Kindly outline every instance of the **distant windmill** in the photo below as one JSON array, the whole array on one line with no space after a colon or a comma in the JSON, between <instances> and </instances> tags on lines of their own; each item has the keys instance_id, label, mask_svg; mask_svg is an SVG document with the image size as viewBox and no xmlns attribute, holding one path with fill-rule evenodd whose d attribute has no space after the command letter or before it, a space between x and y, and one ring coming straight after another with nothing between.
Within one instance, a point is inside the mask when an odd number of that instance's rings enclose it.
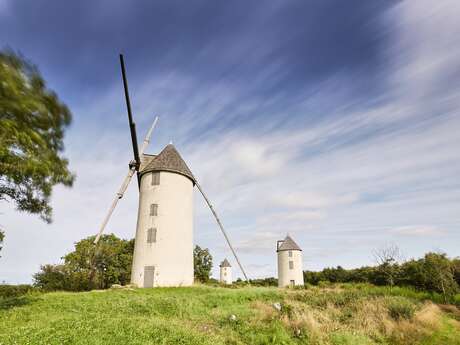
<instances>
[{"instance_id":1,"label":"distant windmill","mask_svg":"<svg viewBox=\"0 0 460 345\"><path fill-rule=\"evenodd\" d=\"M232 269L230 264L228 260L226 259L224 259L219 266L220 268L220 280L219 278L220 283L227 284L232 284Z\"/></svg>"},{"instance_id":2,"label":"distant windmill","mask_svg":"<svg viewBox=\"0 0 460 345\"><path fill-rule=\"evenodd\" d=\"M134 174L136 172L139 190L139 205L131 279L131 283L141 287L166 286L188 286L193 284L193 187L196 186L204 198L216 220L246 280L247 276L214 209L195 178L178 152L172 144L167 145L158 155L150 155L144 153L149 143L153 131L158 121L156 117L145 138L140 152L138 146L135 124L133 120L123 57L120 53L120 61L132 143L134 158L129 164L129 170L105 218L93 243L97 244L118 202L123 196Z\"/></svg>"},{"instance_id":3,"label":"distant windmill","mask_svg":"<svg viewBox=\"0 0 460 345\"><path fill-rule=\"evenodd\" d=\"M285 239L277 241L278 274L278 287L284 287L289 286L293 287L299 285L304 285L304 281L302 265L302 250L288 234Z\"/></svg>"}]
</instances>

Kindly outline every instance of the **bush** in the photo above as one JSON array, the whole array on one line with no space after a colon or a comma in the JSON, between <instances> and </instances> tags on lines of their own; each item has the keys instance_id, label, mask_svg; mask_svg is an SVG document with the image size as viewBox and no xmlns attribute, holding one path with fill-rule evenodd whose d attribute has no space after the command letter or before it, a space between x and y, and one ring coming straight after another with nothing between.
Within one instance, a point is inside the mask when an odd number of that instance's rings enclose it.
<instances>
[{"instance_id":1,"label":"bush","mask_svg":"<svg viewBox=\"0 0 460 345\"><path fill-rule=\"evenodd\" d=\"M317 285L321 288L333 287L333 283L329 281L326 281L323 280L319 281Z\"/></svg>"},{"instance_id":2,"label":"bush","mask_svg":"<svg viewBox=\"0 0 460 345\"><path fill-rule=\"evenodd\" d=\"M9 309L13 307L24 305L28 303L35 298L31 296L36 289L30 285L22 284L24 285L0 285L0 310L5 309Z\"/></svg>"},{"instance_id":3,"label":"bush","mask_svg":"<svg viewBox=\"0 0 460 345\"><path fill-rule=\"evenodd\" d=\"M250 279L250 284L253 286L277 286L278 284L278 279L273 277L267 277L269 278L254 279Z\"/></svg>"},{"instance_id":4,"label":"bush","mask_svg":"<svg viewBox=\"0 0 460 345\"><path fill-rule=\"evenodd\" d=\"M49 291L60 290L66 290L67 280L68 282L66 271L64 265L42 265L39 272L33 275L34 282L34 286L40 289Z\"/></svg>"},{"instance_id":5,"label":"bush","mask_svg":"<svg viewBox=\"0 0 460 345\"><path fill-rule=\"evenodd\" d=\"M415 307L413 303L404 298L392 298L388 305L388 312L391 318L395 320L400 320L404 319L409 320L414 316L415 311Z\"/></svg>"},{"instance_id":6,"label":"bush","mask_svg":"<svg viewBox=\"0 0 460 345\"><path fill-rule=\"evenodd\" d=\"M18 297L26 294L35 290L31 285L21 284L23 285L0 285L0 298L5 298Z\"/></svg>"}]
</instances>

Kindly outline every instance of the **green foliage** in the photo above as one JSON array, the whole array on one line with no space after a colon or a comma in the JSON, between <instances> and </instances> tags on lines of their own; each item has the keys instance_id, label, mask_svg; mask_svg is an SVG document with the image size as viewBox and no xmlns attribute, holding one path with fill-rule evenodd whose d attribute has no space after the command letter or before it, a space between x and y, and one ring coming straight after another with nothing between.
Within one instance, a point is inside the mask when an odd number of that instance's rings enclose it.
<instances>
[{"instance_id":1,"label":"green foliage","mask_svg":"<svg viewBox=\"0 0 460 345\"><path fill-rule=\"evenodd\" d=\"M70 285L71 281L73 281L70 274L64 265L44 265L40 267L40 272L36 273L33 277L34 281L34 286L41 289L49 291L62 290L71 290L78 291L71 288Z\"/></svg>"},{"instance_id":2,"label":"green foliage","mask_svg":"<svg viewBox=\"0 0 460 345\"><path fill-rule=\"evenodd\" d=\"M3 298L16 297L24 295L34 290L33 286L25 284L17 285L10 285L2 284L4 285L0 285L0 298Z\"/></svg>"},{"instance_id":3,"label":"green foliage","mask_svg":"<svg viewBox=\"0 0 460 345\"><path fill-rule=\"evenodd\" d=\"M336 268L326 268L319 272L308 271L304 271L304 279L307 284L318 285L324 287L331 283L368 283L381 286L407 286L412 287L420 291L425 291L435 294L442 294L444 302L452 301L453 296L459 291L460 269L460 259L455 259L451 260L445 254L435 253L427 253L423 258L416 260L410 260L403 263L399 264L391 260L383 260L379 266L373 267L364 267L346 270L339 266Z\"/></svg>"},{"instance_id":4,"label":"green foliage","mask_svg":"<svg viewBox=\"0 0 460 345\"><path fill-rule=\"evenodd\" d=\"M390 316L395 320L410 319L414 316L415 312L415 308L414 304L407 299L403 297L394 298L390 299L388 306L388 311Z\"/></svg>"},{"instance_id":5,"label":"green foliage","mask_svg":"<svg viewBox=\"0 0 460 345\"><path fill-rule=\"evenodd\" d=\"M194 260L194 274L195 280L205 283L209 281L212 268L212 257L208 249L203 249L197 245L196 245L193 252Z\"/></svg>"},{"instance_id":6,"label":"green foliage","mask_svg":"<svg viewBox=\"0 0 460 345\"><path fill-rule=\"evenodd\" d=\"M74 177L68 170L68 161L60 155L64 148L63 142L64 131L71 121L71 114L67 106L60 101L55 93L47 88L44 80L36 67L32 65L19 56L11 52L0 52L0 199L14 201L18 210L38 214L44 220L50 223L52 210L49 204L52 188L55 184L72 185Z\"/></svg>"},{"instance_id":7,"label":"green foliage","mask_svg":"<svg viewBox=\"0 0 460 345\"><path fill-rule=\"evenodd\" d=\"M254 286L267 286L265 287L273 286L277 286L278 284L278 279L273 277L269 277L267 278L255 279L251 279L249 280L251 285Z\"/></svg>"},{"instance_id":8,"label":"green foliage","mask_svg":"<svg viewBox=\"0 0 460 345\"><path fill-rule=\"evenodd\" d=\"M445 296L453 296L458 290L458 286L454 279L453 269L451 261L447 258L445 254L431 253L427 253L425 256L422 264L423 268L424 288L429 291L433 291L441 293Z\"/></svg>"},{"instance_id":9,"label":"green foliage","mask_svg":"<svg viewBox=\"0 0 460 345\"><path fill-rule=\"evenodd\" d=\"M460 258L457 258L452 261L452 267L453 277L459 287L460 285Z\"/></svg>"},{"instance_id":10,"label":"green foliage","mask_svg":"<svg viewBox=\"0 0 460 345\"><path fill-rule=\"evenodd\" d=\"M28 303L33 300L32 295L33 292L36 292L36 289L30 285L22 284L24 285L0 285L0 310L4 310L12 308L18 306L24 305Z\"/></svg>"},{"instance_id":11,"label":"green foliage","mask_svg":"<svg viewBox=\"0 0 460 345\"><path fill-rule=\"evenodd\" d=\"M130 280L132 260L132 256L134 249L134 240L125 240L117 238L114 234L102 235L97 245L93 244L95 237L91 236L78 242L75 246L75 250L64 257L65 265L74 273L84 273L84 275L89 277L89 283L91 287L96 287L102 289L108 288L113 284L119 284L124 285L129 284Z\"/></svg>"},{"instance_id":12,"label":"green foliage","mask_svg":"<svg viewBox=\"0 0 460 345\"><path fill-rule=\"evenodd\" d=\"M114 234L102 235L97 245L93 243L95 237L91 236L76 243L74 251L64 256L64 265L46 265L41 267L41 271L34 275L34 285L45 290L58 290L81 291L95 289L104 289L108 288L113 284L127 285L130 281L130 277L132 261L132 255L134 248L134 240L125 240L117 238Z\"/></svg>"}]
</instances>

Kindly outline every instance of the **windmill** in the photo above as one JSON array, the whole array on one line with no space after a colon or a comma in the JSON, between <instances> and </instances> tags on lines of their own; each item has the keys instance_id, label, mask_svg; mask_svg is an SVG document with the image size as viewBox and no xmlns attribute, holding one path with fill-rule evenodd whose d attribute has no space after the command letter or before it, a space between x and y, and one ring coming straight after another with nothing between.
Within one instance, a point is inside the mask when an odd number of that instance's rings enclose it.
<instances>
[{"instance_id":1,"label":"windmill","mask_svg":"<svg viewBox=\"0 0 460 345\"><path fill-rule=\"evenodd\" d=\"M196 179L174 146L170 143L157 155L146 154L145 152L159 117L155 118L139 151L135 125L132 114L123 55L120 53L120 60L134 159L130 161L128 173L116 195L95 239L94 244L97 244L118 202L123 196L132 178L136 173L139 192L139 204L131 278L131 283L141 287L166 286L187 286L193 284L193 188L197 187L216 220L219 227L246 280L248 279L224 228L215 210Z\"/></svg>"},{"instance_id":2,"label":"windmill","mask_svg":"<svg viewBox=\"0 0 460 345\"><path fill-rule=\"evenodd\" d=\"M291 238L288 233L284 240L277 241L278 276L278 287L284 287L288 286L293 287L299 285L304 285L304 281L302 265L302 250L292 238Z\"/></svg>"}]
</instances>

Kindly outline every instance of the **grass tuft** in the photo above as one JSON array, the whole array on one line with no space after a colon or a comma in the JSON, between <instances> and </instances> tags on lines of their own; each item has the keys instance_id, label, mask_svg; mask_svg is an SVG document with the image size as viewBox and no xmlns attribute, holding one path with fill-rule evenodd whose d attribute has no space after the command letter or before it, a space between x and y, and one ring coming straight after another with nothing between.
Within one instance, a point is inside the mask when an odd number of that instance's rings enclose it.
<instances>
[{"instance_id":1,"label":"grass tuft","mask_svg":"<svg viewBox=\"0 0 460 345\"><path fill-rule=\"evenodd\" d=\"M404 320L402 319L410 320L414 316L416 307L413 302L411 302L404 297L394 297L389 300L388 306L388 310L390 317L396 320Z\"/></svg>"}]
</instances>

